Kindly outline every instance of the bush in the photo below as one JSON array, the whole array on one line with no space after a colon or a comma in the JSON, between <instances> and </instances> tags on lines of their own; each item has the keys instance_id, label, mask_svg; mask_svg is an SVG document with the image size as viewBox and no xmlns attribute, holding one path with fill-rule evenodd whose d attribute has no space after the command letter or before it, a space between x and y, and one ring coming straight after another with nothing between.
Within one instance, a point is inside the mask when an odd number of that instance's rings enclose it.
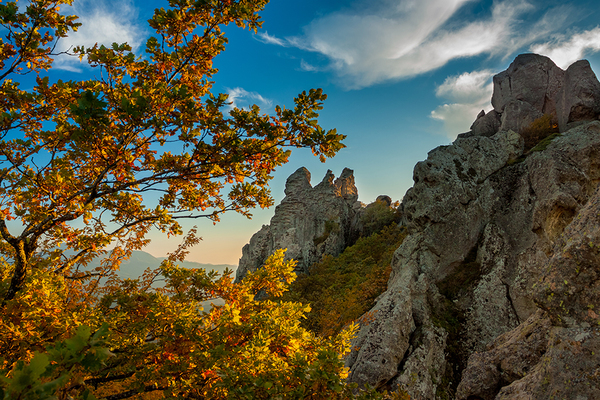
<instances>
[{"instance_id":1,"label":"bush","mask_svg":"<svg viewBox=\"0 0 600 400\"><path fill-rule=\"evenodd\" d=\"M228 276L218 277L201 269L187 269L176 266L169 259L162 263L160 273L165 277L165 287L152 291L145 290L149 286L141 279L120 281L115 289L88 306L86 322L75 328L68 338L58 340L48 339L50 343L43 348L34 348L52 326L21 320L22 326L37 343L21 343L20 337L0 340L0 400L17 399L122 399L134 396L146 400L157 398L197 398L217 400L244 399L311 399L316 400L383 399L384 395L369 389L354 396L355 386L344 384L348 372L341 357L350 351L350 340L357 326L350 326L338 335L324 338L307 331L299 322L310 309L302 304L284 301L256 300L256 294L262 291L277 299L295 278L293 261L284 261L284 250L279 250L268 258L264 267L246 276L238 285ZM25 300L18 296L7 305L0 319L0 333L13 331L19 320L31 319L12 306ZM200 303L213 298L222 298L226 304L204 311ZM20 345L29 347L19 355L13 350ZM43 292L48 292L48 282L40 281Z\"/></svg>"},{"instance_id":2,"label":"bush","mask_svg":"<svg viewBox=\"0 0 600 400\"><path fill-rule=\"evenodd\" d=\"M556 117L545 113L543 116L535 120L527 127L522 130L521 135L524 139L524 152L528 152L544 139L554 134L558 134L559 130Z\"/></svg>"},{"instance_id":3,"label":"bush","mask_svg":"<svg viewBox=\"0 0 600 400\"><path fill-rule=\"evenodd\" d=\"M561 136L555 117L548 114L546 114L535 120L527 127L522 130L521 135L524 139L524 151L521 156L513 160L509 160L508 165L513 165L521 162L525 160L529 154L540 151L544 151L551 142L557 137Z\"/></svg>"},{"instance_id":4,"label":"bush","mask_svg":"<svg viewBox=\"0 0 600 400\"><path fill-rule=\"evenodd\" d=\"M361 234L362 237L367 237L382 230L385 227L391 224L399 224L401 216L398 209L398 202L393 203L389 207L385 201L376 201L370 204L365 208L361 217L361 220L363 228Z\"/></svg>"}]
</instances>

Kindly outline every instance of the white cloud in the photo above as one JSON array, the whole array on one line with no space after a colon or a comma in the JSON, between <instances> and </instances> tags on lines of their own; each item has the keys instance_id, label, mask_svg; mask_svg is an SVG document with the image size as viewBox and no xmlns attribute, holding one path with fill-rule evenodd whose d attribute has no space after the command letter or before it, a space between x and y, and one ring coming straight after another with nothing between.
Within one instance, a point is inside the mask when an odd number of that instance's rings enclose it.
<instances>
[{"instance_id":1,"label":"white cloud","mask_svg":"<svg viewBox=\"0 0 600 400\"><path fill-rule=\"evenodd\" d=\"M283 39L270 36L264 42L288 47L292 46L324 55L330 60L329 68L334 71L348 88L357 89L389 80L409 78L439 68L454 59L485 54L506 56L540 38L546 36L564 24L569 8L563 7L559 12L555 9L536 16L537 20L524 23L524 15L531 16L536 9L527 0L513 0L495 1L491 9L491 14L477 19L459 21L453 17L460 8L472 0L422 0L418 1L364 0L363 4L367 11L361 10L355 12L343 11L327 15L313 21L305 27L302 35Z\"/></svg>"},{"instance_id":2,"label":"white cloud","mask_svg":"<svg viewBox=\"0 0 600 400\"><path fill-rule=\"evenodd\" d=\"M234 108L248 108L255 104L259 106L262 109L267 109L271 107L273 103L272 100L265 98L257 92L249 92L242 88L238 87L231 89L227 89L228 99L231 103L228 107L228 110L232 110Z\"/></svg>"},{"instance_id":3,"label":"white cloud","mask_svg":"<svg viewBox=\"0 0 600 400\"><path fill-rule=\"evenodd\" d=\"M139 47L142 41L143 33L146 28L136 25L137 15L137 10L134 6L132 0L113 1L105 0L76 0L71 7L64 7L63 13L74 14L79 17L78 22L82 23L77 32L70 32L68 37L59 40L56 52L67 51L77 46L91 47L95 44L110 46L115 42L120 44L126 42L131 45L134 51ZM54 64L55 68L78 72L82 70L83 63L76 57L62 55L57 57Z\"/></svg>"},{"instance_id":4,"label":"white cloud","mask_svg":"<svg viewBox=\"0 0 600 400\"><path fill-rule=\"evenodd\" d=\"M405 61L410 58L409 54L421 46L424 41L453 15L462 5L471 0L423 0L419 2L395 2L394 7L389 3L385 9L375 10L371 15L339 13L329 15L314 21L304 29L304 36L288 39L292 45L327 56L332 62L332 66L340 75L345 77L346 84L351 87L363 87L390 78L414 75L413 66Z\"/></svg>"},{"instance_id":5,"label":"white cloud","mask_svg":"<svg viewBox=\"0 0 600 400\"><path fill-rule=\"evenodd\" d=\"M481 70L450 77L446 78L443 84L439 85L436 90L436 96L457 102L469 102L478 101L489 94L491 99L490 85L490 81L494 73L490 70Z\"/></svg>"},{"instance_id":6,"label":"white cloud","mask_svg":"<svg viewBox=\"0 0 600 400\"><path fill-rule=\"evenodd\" d=\"M310 72L316 72L321 70L317 67L307 62L303 59L301 61L301 66L300 66L302 70Z\"/></svg>"},{"instance_id":7,"label":"white cloud","mask_svg":"<svg viewBox=\"0 0 600 400\"><path fill-rule=\"evenodd\" d=\"M267 31L263 32L259 32L255 37L257 37L259 41L260 41L267 44L272 44L287 47L288 45L285 40L280 39L276 37L269 35Z\"/></svg>"},{"instance_id":8,"label":"white cloud","mask_svg":"<svg viewBox=\"0 0 600 400\"><path fill-rule=\"evenodd\" d=\"M586 53L600 51L600 26L594 29L582 32L569 37L563 35L557 37L552 41L534 45L529 48L532 52L544 55L549 57L560 67L564 69L574 62L584 58Z\"/></svg>"},{"instance_id":9,"label":"white cloud","mask_svg":"<svg viewBox=\"0 0 600 400\"><path fill-rule=\"evenodd\" d=\"M491 80L494 73L489 70L482 70L449 77L443 83L436 88L436 95L451 102L442 105L431 112L431 117L444 122L445 134L451 139L455 139L458 134L467 131L475 119L477 115L482 109L487 111L492 109L490 102L493 86Z\"/></svg>"}]
</instances>

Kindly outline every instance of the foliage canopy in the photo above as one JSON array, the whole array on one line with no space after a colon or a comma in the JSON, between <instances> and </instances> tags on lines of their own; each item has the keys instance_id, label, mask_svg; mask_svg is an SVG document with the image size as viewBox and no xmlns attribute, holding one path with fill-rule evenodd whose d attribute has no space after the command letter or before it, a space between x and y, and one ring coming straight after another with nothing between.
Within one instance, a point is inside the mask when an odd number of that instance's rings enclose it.
<instances>
[{"instance_id":1,"label":"foliage canopy","mask_svg":"<svg viewBox=\"0 0 600 400\"><path fill-rule=\"evenodd\" d=\"M323 160L341 148L342 135L321 129L316 119L325 96L320 89L298 95L294 109L277 108L274 116L263 115L256 106L249 110L233 109L227 117L222 112L227 103L227 95L211 93L212 59L222 51L227 41L221 27L232 23L255 30L262 24L257 13L268 1L170 0L171 9L157 9L149 24L157 33L146 42L145 56L135 56L127 44L74 48L73 53L100 71L101 79L51 82L44 74L50 69L56 41L78 27L75 16L64 16L59 13L59 4L70 4L73 0L34 0L22 12L12 1L0 7L0 22L7 36L0 46L1 87L0 96L4 112L0 116L0 214L1 252L15 261L10 285L4 295L6 301L12 299L23 285L28 271L39 262L69 278L79 279L83 276L75 267L106 251L108 245L114 246L106 266L113 267L132 250L147 244L146 234L153 226L169 234L182 234L179 219L205 217L218 221L220 213L231 210L247 215L252 207L272 205L272 199L266 187L273 169L287 161L290 147L308 147ZM34 73L36 83L31 91L23 90L11 76ZM22 227L19 233L11 233L5 222L16 219Z\"/></svg>"}]
</instances>

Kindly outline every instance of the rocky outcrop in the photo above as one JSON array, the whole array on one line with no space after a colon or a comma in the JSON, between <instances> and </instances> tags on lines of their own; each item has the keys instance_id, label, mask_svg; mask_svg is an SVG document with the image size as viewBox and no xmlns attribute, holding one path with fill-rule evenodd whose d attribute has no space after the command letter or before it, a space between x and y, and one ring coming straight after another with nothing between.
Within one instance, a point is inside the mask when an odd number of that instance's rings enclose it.
<instances>
[{"instance_id":1,"label":"rocky outcrop","mask_svg":"<svg viewBox=\"0 0 600 400\"><path fill-rule=\"evenodd\" d=\"M525 102L538 112L551 114L556 112L556 99L562 87L564 78L564 71L558 67L547 57L534 54L521 54L510 65L508 69L494 76L493 81L494 88L491 103L497 113L504 114L506 106L515 101Z\"/></svg>"},{"instance_id":2,"label":"rocky outcrop","mask_svg":"<svg viewBox=\"0 0 600 400\"><path fill-rule=\"evenodd\" d=\"M561 133L580 123L596 120L600 114L600 85L587 60L577 61L565 71L556 66L548 57L534 54L521 54L511 63L508 69L494 76L493 81L492 111L478 115L476 120L467 133L458 136L465 137L482 135L491 136L500 131L511 130L523 134L533 121L546 114L552 116Z\"/></svg>"},{"instance_id":3,"label":"rocky outcrop","mask_svg":"<svg viewBox=\"0 0 600 400\"><path fill-rule=\"evenodd\" d=\"M566 130L569 126L580 121L586 121L596 119L600 113L600 85L587 60L581 60L569 66L565 73L563 86L558 96L558 104L557 115L559 127L562 131Z\"/></svg>"},{"instance_id":4,"label":"rocky outcrop","mask_svg":"<svg viewBox=\"0 0 600 400\"><path fill-rule=\"evenodd\" d=\"M286 180L285 197L277 207L269 225L266 225L250 239L250 243L244 246L235 279L240 280L250 271L254 271L263 265L267 257L278 249L287 248L286 259L293 259L297 261L297 272L307 273L310 266L325 254L338 255L356 238L356 229L352 226L361 205L358 201L358 193L354 181L353 171L346 168L337 180L330 170L321 182L313 188L310 182L311 175L307 168L301 167Z\"/></svg>"},{"instance_id":5,"label":"rocky outcrop","mask_svg":"<svg viewBox=\"0 0 600 400\"><path fill-rule=\"evenodd\" d=\"M499 131L502 124L501 115L497 112L494 109L486 114L483 110L478 116L478 117L471 127L471 136L492 136Z\"/></svg>"},{"instance_id":6,"label":"rocky outcrop","mask_svg":"<svg viewBox=\"0 0 600 400\"><path fill-rule=\"evenodd\" d=\"M363 323L346 364L351 370L349 380L358 383L405 389L414 399L535 399L562 398L585 399L600 398L600 247L600 121L574 123L578 118L595 119L600 97L585 97L578 88L594 86L576 83L570 88L565 83L591 79L564 78L566 74L543 56L526 55L518 57L509 69L494 79L493 112L502 117L500 132L459 137L452 145L439 147L428 154L427 160L417 164L414 171L414 186L407 193L401 205L403 220L410 234L395 252L388 288L371 311L369 323ZM526 120L527 112L560 113L568 109L567 129L544 148L523 155L524 138L515 130L504 130L510 123L517 131ZM519 109L512 119L505 115Z\"/></svg>"}]
</instances>

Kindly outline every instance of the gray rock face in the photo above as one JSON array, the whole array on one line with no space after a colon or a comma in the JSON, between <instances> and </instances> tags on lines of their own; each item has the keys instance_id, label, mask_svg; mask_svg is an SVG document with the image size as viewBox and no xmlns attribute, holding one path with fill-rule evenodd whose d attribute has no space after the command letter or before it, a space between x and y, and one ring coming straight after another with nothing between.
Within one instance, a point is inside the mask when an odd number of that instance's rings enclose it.
<instances>
[{"instance_id":1,"label":"gray rock face","mask_svg":"<svg viewBox=\"0 0 600 400\"><path fill-rule=\"evenodd\" d=\"M597 353L600 348L600 332L597 328L585 327L576 327L568 328L552 326L549 315L538 311L516 329L497 338L488 352L472 354L457 390L456 399L465 399L480 398L485 400L540 399L560 398L571 399L597 399L600 395L600 379L597 375L600 371L600 354Z\"/></svg>"},{"instance_id":2,"label":"gray rock face","mask_svg":"<svg viewBox=\"0 0 600 400\"><path fill-rule=\"evenodd\" d=\"M310 172L302 166L286 180L285 197L277 207L269 225L265 226L250 239L250 243L244 246L235 279L240 280L250 271L255 271L263 265L266 258L278 249L287 248L286 259L298 260L297 272L308 273L308 268L325 254L337 255L350 244L354 236L352 224L360 207L357 201L358 193L354 181L353 171L346 168L337 180L330 170L321 182L313 188L310 182Z\"/></svg>"},{"instance_id":3,"label":"gray rock face","mask_svg":"<svg viewBox=\"0 0 600 400\"><path fill-rule=\"evenodd\" d=\"M517 328L498 337L492 344L493 350L488 352L474 353L470 356L468 366L457 389L456 399L464 399L475 396L485 400L492 400L496 398L499 387L505 386L519 380L528 374L539 363L542 356L548 350L548 340L551 328L551 324L545 313L539 310Z\"/></svg>"},{"instance_id":4,"label":"gray rock face","mask_svg":"<svg viewBox=\"0 0 600 400\"><path fill-rule=\"evenodd\" d=\"M510 163L523 152L523 138L514 131L502 131L490 137L476 136L457 139L452 145L435 149L414 170L414 187L407 192L401 206L409 235L395 253L388 288L371 311L374 317L369 324L361 327L356 343L358 347L347 359L351 381L404 389L415 399L547 399L557 392L560 398L600 398L600 316L597 310L600 306L600 199L600 121L594 121L572 128L551 142L544 151L531 153L523 162ZM498 96L496 104L510 105ZM580 384L565 385L567 379Z\"/></svg>"},{"instance_id":5,"label":"gray rock face","mask_svg":"<svg viewBox=\"0 0 600 400\"><path fill-rule=\"evenodd\" d=\"M510 100L504 107L504 111L501 118L501 125L499 129L500 131L507 130L513 130L517 132L522 133L524 129L531 125L532 122L543 115L543 113L535 108L530 103L520 100Z\"/></svg>"},{"instance_id":6,"label":"gray rock face","mask_svg":"<svg viewBox=\"0 0 600 400\"><path fill-rule=\"evenodd\" d=\"M565 71L556 66L548 57L534 54L522 54L515 59L508 69L493 77L494 90L492 98L493 110L485 115L479 114L468 132L459 137L481 136L491 136L500 131L512 130L521 134L536 119L546 114L550 115L558 122L559 130L563 132L579 123L596 120L600 114L600 83L591 69L588 62L584 60L576 62Z\"/></svg>"},{"instance_id":7,"label":"gray rock face","mask_svg":"<svg viewBox=\"0 0 600 400\"><path fill-rule=\"evenodd\" d=\"M600 113L600 85L587 60L581 60L569 66L565 73L563 86L558 96L558 112L557 114L559 127L561 131L568 129L569 124L579 121L595 120Z\"/></svg>"},{"instance_id":8,"label":"gray rock face","mask_svg":"<svg viewBox=\"0 0 600 400\"><path fill-rule=\"evenodd\" d=\"M512 101L517 100L527 103L540 112L552 114L556 109L556 97L563 85L564 71L558 67L547 57L534 54L520 54L511 64L507 70L496 75L493 79L494 89L491 103L495 111L501 114L505 112L506 105Z\"/></svg>"},{"instance_id":9,"label":"gray rock face","mask_svg":"<svg viewBox=\"0 0 600 400\"><path fill-rule=\"evenodd\" d=\"M483 115L479 114L476 120L470 128L473 135L480 136L492 136L499 131L502 124L501 117L499 113L493 110L486 114L482 110Z\"/></svg>"},{"instance_id":10,"label":"gray rock face","mask_svg":"<svg viewBox=\"0 0 600 400\"><path fill-rule=\"evenodd\" d=\"M550 331L546 349L541 360L532 368L528 374L506 386L502 387L495 399L500 400L529 399L550 399L554 398L575 399L600 399L599 361L600 335L598 329L586 328L567 329L559 327L553 327ZM526 350L518 353L522 357Z\"/></svg>"},{"instance_id":11,"label":"gray rock face","mask_svg":"<svg viewBox=\"0 0 600 400\"><path fill-rule=\"evenodd\" d=\"M555 231L551 236L555 238L550 257L536 273L538 278L529 291L536 304L545 311L540 310L516 329L496 339L489 347L488 351L471 355L457 391L457 399L466 399L478 396L483 399L505 399L524 398L543 399L555 397L572 399L583 398L600 398L600 330L597 325L600 319L595 310L600 301L600 252L596 244L600 238L600 188L597 183L599 173L592 166L592 184L596 189L583 206L577 206L578 198L582 200L582 191L577 190L570 193L575 201L572 205L577 211L562 232ZM549 213L551 225L555 224L557 214L555 209ZM584 184L583 192L588 192L592 188ZM565 225L565 221L560 221L559 226ZM600 134L600 126L596 125L597 130ZM481 370L492 371L486 374Z\"/></svg>"}]
</instances>

